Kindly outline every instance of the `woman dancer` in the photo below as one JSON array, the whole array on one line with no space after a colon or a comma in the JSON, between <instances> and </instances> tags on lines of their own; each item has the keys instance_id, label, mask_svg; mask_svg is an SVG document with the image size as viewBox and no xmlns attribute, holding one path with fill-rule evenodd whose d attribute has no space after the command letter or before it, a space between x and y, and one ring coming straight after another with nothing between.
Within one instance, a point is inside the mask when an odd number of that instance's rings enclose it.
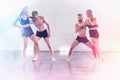
<instances>
[{"instance_id":1,"label":"woman dancer","mask_svg":"<svg viewBox=\"0 0 120 80\"><path fill-rule=\"evenodd\" d=\"M86 23L89 29L89 33L91 40L93 46L96 54L97 55L97 59L101 59L102 61L101 54L98 41L99 37L99 34L97 29L98 27L96 18L93 17L93 14L91 9L88 9L86 12L86 14L88 18L86 21Z\"/></svg>"},{"instance_id":2,"label":"woman dancer","mask_svg":"<svg viewBox=\"0 0 120 80\"><path fill-rule=\"evenodd\" d=\"M30 38L34 43L34 47L36 51L39 56L40 60L41 59L40 55L40 51L38 43L36 37L33 32L30 26L30 24L28 12L28 8L26 7L24 7L21 12L19 16L17 18L13 24L14 26L20 28L21 30L22 35L24 42L23 54L23 58L25 61L26 57L26 50L28 43L28 38ZM19 21L20 24L18 24Z\"/></svg>"}]
</instances>

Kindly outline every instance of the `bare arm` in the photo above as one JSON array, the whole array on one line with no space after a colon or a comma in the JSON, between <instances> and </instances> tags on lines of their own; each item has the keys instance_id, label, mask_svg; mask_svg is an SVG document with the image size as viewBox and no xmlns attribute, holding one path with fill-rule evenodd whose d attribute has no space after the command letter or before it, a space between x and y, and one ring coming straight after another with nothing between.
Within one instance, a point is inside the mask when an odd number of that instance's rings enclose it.
<instances>
[{"instance_id":1,"label":"bare arm","mask_svg":"<svg viewBox=\"0 0 120 80\"><path fill-rule=\"evenodd\" d=\"M30 24L34 24L34 20L33 22L34 17L30 16L29 14L28 17L30 20Z\"/></svg>"},{"instance_id":2,"label":"bare arm","mask_svg":"<svg viewBox=\"0 0 120 80\"><path fill-rule=\"evenodd\" d=\"M17 22L21 20L20 19L19 15L15 21L14 20L13 26L18 27L20 28L21 26L16 23L19 23Z\"/></svg>"},{"instance_id":3,"label":"bare arm","mask_svg":"<svg viewBox=\"0 0 120 80\"><path fill-rule=\"evenodd\" d=\"M78 24L75 24L75 32L76 34L79 30L79 28Z\"/></svg>"},{"instance_id":4,"label":"bare arm","mask_svg":"<svg viewBox=\"0 0 120 80\"><path fill-rule=\"evenodd\" d=\"M43 20L45 24L46 24L48 29L48 33L50 34L50 26L46 20L45 19Z\"/></svg>"},{"instance_id":5,"label":"bare arm","mask_svg":"<svg viewBox=\"0 0 120 80\"><path fill-rule=\"evenodd\" d=\"M96 22L96 18L92 18L94 19L92 20L89 18L88 20L91 25L96 25L97 23Z\"/></svg>"},{"instance_id":6,"label":"bare arm","mask_svg":"<svg viewBox=\"0 0 120 80\"><path fill-rule=\"evenodd\" d=\"M20 21L20 17L19 15L15 21L14 20L13 26L20 28L21 32L23 32L23 28L20 24L16 24Z\"/></svg>"},{"instance_id":7,"label":"bare arm","mask_svg":"<svg viewBox=\"0 0 120 80\"><path fill-rule=\"evenodd\" d=\"M19 15L15 21L14 20L13 26L20 28L22 28L29 27L31 22L28 24L22 25L19 23L18 25L18 22L20 22L21 18Z\"/></svg>"},{"instance_id":8,"label":"bare arm","mask_svg":"<svg viewBox=\"0 0 120 80\"><path fill-rule=\"evenodd\" d=\"M33 20L31 18L30 20L30 24L34 24Z\"/></svg>"}]
</instances>

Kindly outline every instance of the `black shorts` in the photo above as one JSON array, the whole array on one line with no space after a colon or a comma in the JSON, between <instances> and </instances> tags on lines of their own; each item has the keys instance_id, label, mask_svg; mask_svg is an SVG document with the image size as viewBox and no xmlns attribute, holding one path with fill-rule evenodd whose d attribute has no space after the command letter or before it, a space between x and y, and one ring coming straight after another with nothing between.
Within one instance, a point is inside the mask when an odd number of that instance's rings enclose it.
<instances>
[{"instance_id":1,"label":"black shorts","mask_svg":"<svg viewBox=\"0 0 120 80\"><path fill-rule=\"evenodd\" d=\"M88 41L87 37L83 37L77 36L76 40L79 42L84 43L88 42L89 40Z\"/></svg>"},{"instance_id":2,"label":"black shorts","mask_svg":"<svg viewBox=\"0 0 120 80\"><path fill-rule=\"evenodd\" d=\"M23 29L22 36L25 37L29 37L33 35L34 33L31 28L32 27L26 27Z\"/></svg>"},{"instance_id":3,"label":"black shorts","mask_svg":"<svg viewBox=\"0 0 120 80\"><path fill-rule=\"evenodd\" d=\"M36 32L36 36L40 37L41 39L43 37L44 38L48 37L48 34L46 29L43 31L38 31Z\"/></svg>"},{"instance_id":4,"label":"black shorts","mask_svg":"<svg viewBox=\"0 0 120 80\"><path fill-rule=\"evenodd\" d=\"M98 30L89 30L90 37L97 38L99 38L99 35Z\"/></svg>"}]
</instances>

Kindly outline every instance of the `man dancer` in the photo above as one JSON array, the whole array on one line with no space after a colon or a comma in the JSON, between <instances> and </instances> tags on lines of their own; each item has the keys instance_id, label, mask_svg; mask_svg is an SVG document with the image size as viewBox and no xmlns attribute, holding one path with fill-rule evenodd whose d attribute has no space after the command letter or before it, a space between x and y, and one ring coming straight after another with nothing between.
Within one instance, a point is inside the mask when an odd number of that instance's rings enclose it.
<instances>
[{"instance_id":1,"label":"man dancer","mask_svg":"<svg viewBox=\"0 0 120 80\"><path fill-rule=\"evenodd\" d=\"M78 14L77 17L78 19L78 23L75 24L75 33L77 33L77 37L73 42L70 48L68 56L66 60L69 61L70 61L70 56L71 58L72 51L79 43L83 43L87 46L92 49L94 56L96 59L96 54L94 53L94 49L92 45L88 39L87 40L86 33L86 25L84 21L83 20L82 14Z\"/></svg>"},{"instance_id":2,"label":"man dancer","mask_svg":"<svg viewBox=\"0 0 120 80\"><path fill-rule=\"evenodd\" d=\"M38 36L38 40L41 38L43 38L47 45L50 51L52 57L52 61L56 61L55 57L54 59L54 54L50 44L50 39L49 41L50 35L50 27L48 23L44 18L43 16L39 16L37 11L33 11L32 14L32 21L34 25L35 25L38 30L36 33L37 38ZM47 26L47 28L46 30L44 24L48 25ZM37 60L37 58L36 56L34 60ZM48 32L47 30L48 28Z\"/></svg>"}]
</instances>

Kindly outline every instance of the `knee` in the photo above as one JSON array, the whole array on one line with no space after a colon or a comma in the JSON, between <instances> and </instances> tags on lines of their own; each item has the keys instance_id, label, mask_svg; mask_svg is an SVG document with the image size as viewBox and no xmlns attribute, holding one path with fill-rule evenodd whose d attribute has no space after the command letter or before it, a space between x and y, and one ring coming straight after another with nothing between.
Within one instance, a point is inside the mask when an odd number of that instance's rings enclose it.
<instances>
[{"instance_id":1,"label":"knee","mask_svg":"<svg viewBox=\"0 0 120 80\"><path fill-rule=\"evenodd\" d=\"M91 49L94 50L94 46L91 46Z\"/></svg>"},{"instance_id":2,"label":"knee","mask_svg":"<svg viewBox=\"0 0 120 80\"><path fill-rule=\"evenodd\" d=\"M34 45L37 46L38 46L38 42L34 42Z\"/></svg>"},{"instance_id":3,"label":"knee","mask_svg":"<svg viewBox=\"0 0 120 80\"><path fill-rule=\"evenodd\" d=\"M71 47L70 50L73 50L74 47Z\"/></svg>"},{"instance_id":4,"label":"knee","mask_svg":"<svg viewBox=\"0 0 120 80\"><path fill-rule=\"evenodd\" d=\"M25 45L24 48L25 50L27 47L27 45Z\"/></svg>"},{"instance_id":5,"label":"knee","mask_svg":"<svg viewBox=\"0 0 120 80\"><path fill-rule=\"evenodd\" d=\"M95 44L93 45L94 49L97 49L98 48L97 44Z\"/></svg>"},{"instance_id":6,"label":"knee","mask_svg":"<svg viewBox=\"0 0 120 80\"><path fill-rule=\"evenodd\" d=\"M51 46L49 45L48 46L51 50Z\"/></svg>"}]
</instances>

